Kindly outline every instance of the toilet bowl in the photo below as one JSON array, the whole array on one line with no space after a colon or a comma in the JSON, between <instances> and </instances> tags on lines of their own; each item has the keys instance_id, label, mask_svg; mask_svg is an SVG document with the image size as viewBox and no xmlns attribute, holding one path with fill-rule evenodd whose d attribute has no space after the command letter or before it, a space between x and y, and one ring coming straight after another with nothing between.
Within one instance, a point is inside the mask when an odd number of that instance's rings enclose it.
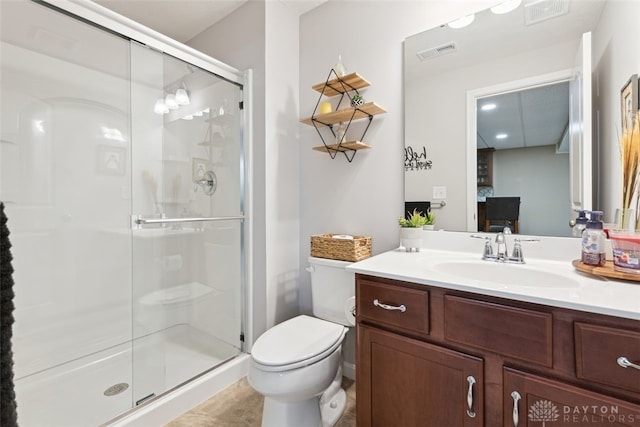
<instances>
[{"instance_id":1,"label":"toilet bowl","mask_svg":"<svg viewBox=\"0 0 640 427\"><path fill-rule=\"evenodd\" d=\"M345 392L339 387L342 377L341 345L348 328L341 325L307 316L301 315L273 327L257 340L252 351L252 360L249 368L248 379L251 386L265 397L262 423L262 427L324 427L333 425L342 413L346 399L341 395ZM333 412L337 414L332 424L323 423L322 404L327 407L323 412ZM338 381L338 387L330 387L334 381ZM325 418L331 414L327 413Z\"/></svg>"},{"instance_id":2,"label":"toilet bowl","mask_svg":"<svg viewBox=\"0 0 640 427\"><path fill-rule=\"evenodd\" d=\"M265 397L263 410L262 427L333 427L342 414L346 403L346 392L341 388L342 376L342 343L353 321L346 313L352 310L344 304L353 300L354 288L354 274L346 271L345 267L349 262L309 258L312 283L314 314L322 313L323 318L300 315L272 327L257 339L252 348L252 357L247 378L250 385ZM322 284L321 299L315 289Z\"/></svg>"}]
</instances>

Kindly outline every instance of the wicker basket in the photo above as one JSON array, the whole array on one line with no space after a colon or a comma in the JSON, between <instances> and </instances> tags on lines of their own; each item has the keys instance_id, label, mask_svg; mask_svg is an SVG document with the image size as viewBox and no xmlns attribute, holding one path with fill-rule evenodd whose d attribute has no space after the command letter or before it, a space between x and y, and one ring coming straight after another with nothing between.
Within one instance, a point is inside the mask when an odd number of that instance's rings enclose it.
<instances>
[{"instance_id":1,"label":"wicker basket","mask_svg":"<svg viewBox=\"0 0 640 427\"><path fill-rule=\"evenodd\" d=\"M363 236L353 236L353 239L345 239L333 238L334 234L325 234L321 235L311 235L311 256L314 257L355 262L371 257L371 237Z\"/></svg>"}]
</instances>

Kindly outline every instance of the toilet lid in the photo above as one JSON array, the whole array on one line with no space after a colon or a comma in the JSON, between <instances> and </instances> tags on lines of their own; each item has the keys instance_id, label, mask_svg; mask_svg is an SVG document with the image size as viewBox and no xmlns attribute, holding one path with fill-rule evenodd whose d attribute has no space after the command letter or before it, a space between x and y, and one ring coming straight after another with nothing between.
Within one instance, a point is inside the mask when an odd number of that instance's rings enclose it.
<instances>
[{"instance_id":1,"label":"toilet lid","mask_svg":"<svg viewBox=\"0 0 640 427\"><path fill-rule=\"evenodd\" d=\"M301 315L272 327L259 337L253 346L251 351L253 359L260 364L268 366L279 366L295 364L313 358L331 348L339 345L346 332L347 328L338 324L305 315Z\"/></svg>"}]
</instances>

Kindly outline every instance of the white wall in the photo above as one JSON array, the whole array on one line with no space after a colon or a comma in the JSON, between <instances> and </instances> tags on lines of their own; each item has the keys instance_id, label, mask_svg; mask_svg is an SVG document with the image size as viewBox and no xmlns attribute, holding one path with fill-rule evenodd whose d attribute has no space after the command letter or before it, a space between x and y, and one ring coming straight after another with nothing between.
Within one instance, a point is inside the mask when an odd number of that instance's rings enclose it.
<instances>
[{"instance_id":1,"label":"white wall","mask_svg":"<svg viewBox=\"0 0 640 427\"><path fill-rule=\"evenodd\" d=\"M621 206L622 192L622 180L619 153L618 137L621 133L620 91L632 74L640 74L640 27L638 23L640 16L640 2L636 0L609 0L605 5L600 21L593 38L594 86L594 140L598 145L597 151L600 158L599 175L595 184L598 188L599 200L596 200L596 207L604 212L605 222L613 222L615 209Z\"/></svg>"},{"instance_id":2,"label":"white wall","mask_svg":"<svg viewBox=\"0 0 640 427\"><path fill-rule=\"evenodd\" d=\"M554 145L518 149L498 150L493 153L494 196L521 196L519 224L519 232L523 234L571 237L571 229L568 225L568 220L571 216L571 209L569 191L569 154L556 154Z\"/></svg>"},{"instance_id":3,"label":"white wall","mask_svg":"<svg viewBox=\"0 0 640 427\"><path fill-rule=\"evenodd\" d=\"M300 271L298 262L299 256L298 247L300 228L300 214L299 210L300 182L298 123L299 85L298 59L299 41L298 37L299 21L297 13L278 1L267 1L266 6L266 32L265 157L266 224L267 266L266 284L267 288L267 325L269 326L295 316L299 312L298 295Z\"/></svg>"},{"instance_id":4,"label":"white wall","mask_svg":"<svg viewBox=\"0 0 640 427\"><path fill-rule=\"evenodd\" d=\"M250 1L223 20L189 41L189 45L239 69L254 69L253 142L253 208L251 214L254 226L253 330L255 338L267 328L298 314L299 264L299 197L300 193L299 176L298 112L299 89L298 78L298 13L281 1Z\"/></svg>"},{"instance_id":5,"label":"white wall","mask_svg":"<svg viewBox=\"0 0 640 427\"><path fill-rule=\"evenodd\" d=\"M374 101L388 112L375 117L364 139L373 148L357 152L351 164L341 154L332 160L328 154L312 151L312 147L323 144L314 128L300 123L300 216L300 272L306 267L310 249L310 236L314 234L339 233L372 236L373 255L398 247L399 231L396 218L404 213L404 108L403 85L403 41L408 36L496 4L496 1L456 1L434 0L426 2L404 1L348 1L331 1L303 15L300 21L300 118L310 117L319 95L310 88L315 84L323 82L341 54L348 73L357 72L371 82L371 86L361 92L366 101ZM300 280L299 299L301 312L311 313L310 277L303 273ZM354 333L350 333L343 348L345 360L352 363L355 359Z\"/></svg>"},{"instance_id":6,"label":"white wall","mask_svg":"<svg viewBox=\"0 0 640 427\"><path fill-rule=\"evenodd\" d=\"M342 233L371 236L374 255L398 246L399 234L397 219L403 212L404 192L404 119L403 76L403 40L408 36L486 7L497 1L424 1L351 1L329 2L303 15L300 22L300 117L310 117L319 94L311 89L312 85L323 82L341 54L348 72L357 72L372 83L362 94L367 101L374 101L387 110L386 114L375 116L364 141L372 145L372 149L359 151L351 164L341 154L332 160L329 155L310 150L322 143L313 127L300 124L300 149L301 217L300 238L301 270L306 266L311 234ZM300 303L301 311L308 312L312 309L308 275L301 275Z\"/></svg>"},{"instance_id":7,"label":"white wall","mask_svg":"<svg viewBox=\"0 0 640 427\"><path fill-rule=\"evenodd\" d=\"M253 277L253 296L252 329L256 337L266 329L266 269L266 198L265 127L265 7L264 1L250 1L216 24L190 40L186 44L240 70L253 69L253 151L252 168L253 180L252 184L253 204L251 212L247 212L253 225Z\"/></svg>"}]
</instances>

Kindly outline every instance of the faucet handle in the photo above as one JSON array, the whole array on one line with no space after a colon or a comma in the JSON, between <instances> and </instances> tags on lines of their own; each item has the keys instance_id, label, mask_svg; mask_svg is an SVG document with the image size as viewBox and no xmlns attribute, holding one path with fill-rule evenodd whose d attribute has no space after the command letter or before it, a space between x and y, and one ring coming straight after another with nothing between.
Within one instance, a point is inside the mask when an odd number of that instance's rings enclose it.
<instances>
[{"instance_id":1,"label":"faucet handle","mask_svg":"<svg viewBox=\"0 0 640 427\"><path fill-rule=\"evenodd\" d=\"M521 242L535 242L541 240L537 238L515 238L514 241L513 253L511 258L515 261L519 263L524 263L523 251L522 250Z\"/></svg>"},{"instance_id":2,"label":"faucet handle","mask_svg":"<svg viewBox=\"0 0 640 427\"><path fill-rule=\"evenodd\" d=\"M483 258L493 257L493 248L490 239L486 239L486 240L483 252Z\"/></svg>"},{"instance_id":3,"label":"faucet handle","mask_svg":"<svg viewBox=\"0 0 640 427\"><path fill-rule=\"evenodd\" d=\"M515 261L519 263L523 263L524 262L523 258L523 254L521 244L519 239L516 239L513 248L512 257Z\"/></svg>"}]
</instances>

